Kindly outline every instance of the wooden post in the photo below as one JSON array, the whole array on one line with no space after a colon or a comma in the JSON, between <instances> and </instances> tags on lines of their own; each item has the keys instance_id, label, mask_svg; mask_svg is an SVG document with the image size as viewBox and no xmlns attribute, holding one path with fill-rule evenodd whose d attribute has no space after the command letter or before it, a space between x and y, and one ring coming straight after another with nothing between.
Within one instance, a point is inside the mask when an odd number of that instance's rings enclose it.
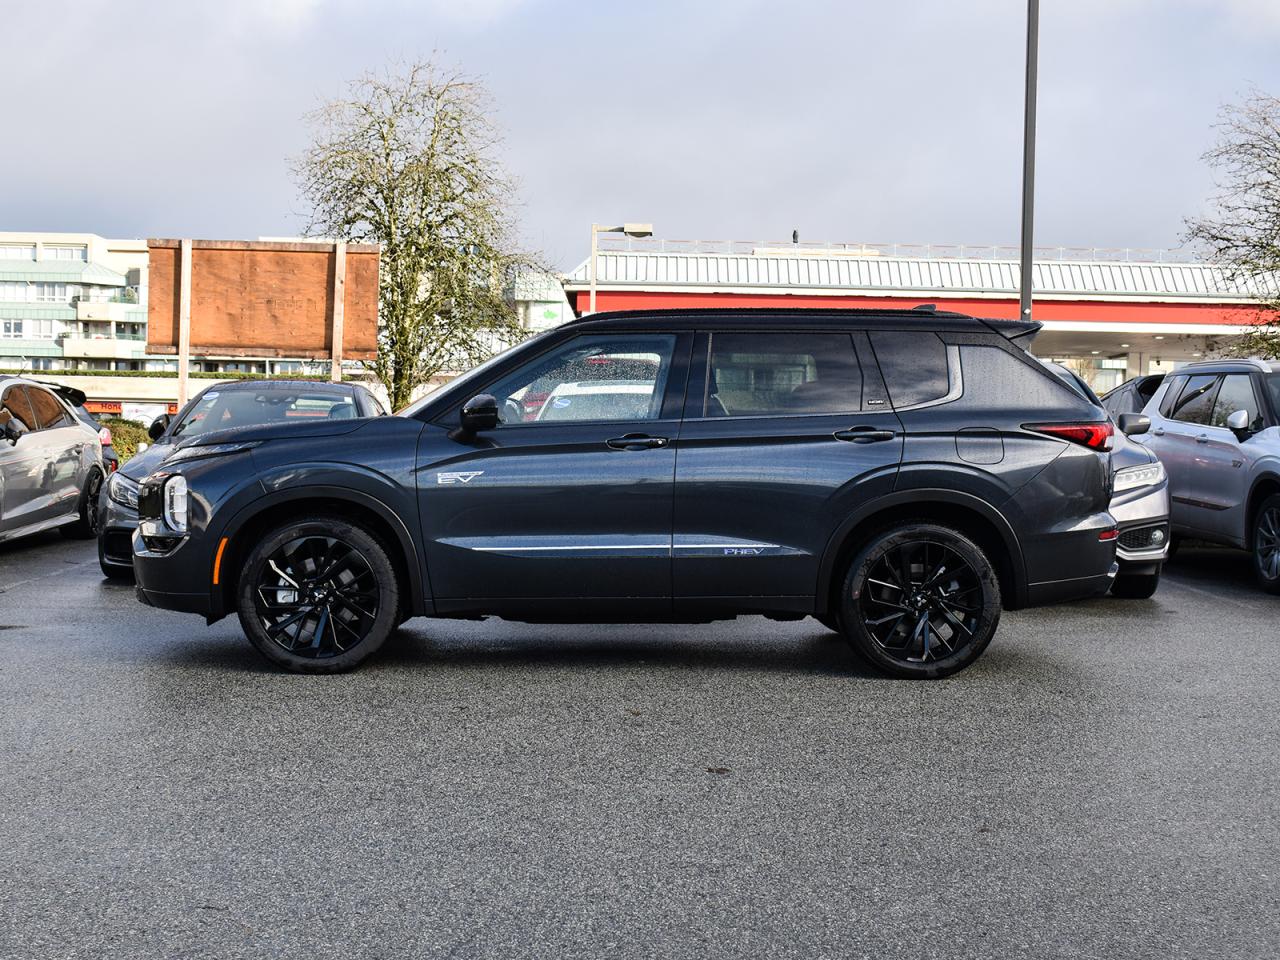
<instances>
[{"instance_id":1,"label":"wooden post","mask_svg":"<svg viewBox=\"0 0 1280 960\"><path fill-rule=\"evenodd\" d=\"M335 244L335 261L332 294L333 303L331 333L331 380L338 383L342 378L344 306L345 275L347 244L340 241Z\"/></svg>"},{"instance_id":2,"label":"wooden post","mask_svg":"<svg viewBox=\"0 0 1280 960\"><path fill-rule=\"evenodd\" d=\"M179 323L178 338L178 406L180 410L188 398L188 383L190 344L192 267L192 240L183 238L180 243Z\"/></svg>"}]
</instances>

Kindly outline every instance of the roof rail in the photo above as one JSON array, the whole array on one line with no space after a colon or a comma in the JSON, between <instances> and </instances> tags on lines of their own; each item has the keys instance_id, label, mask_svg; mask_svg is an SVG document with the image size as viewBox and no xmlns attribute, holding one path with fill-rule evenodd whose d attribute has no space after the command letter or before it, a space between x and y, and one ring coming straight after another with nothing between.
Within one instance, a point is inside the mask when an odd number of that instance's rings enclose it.
<instances>
[{"instance_id":1,"label":"roof rail","mask_svg":"<svg viewBox=\"0 0 1280 960\"><path fill-rule=\"evenodd\" d=\"M1224 358L1213 360L1192 361L1184 365L1180 370L1185 370L1189 368L1198 368L1208 366L1220 366L1224 364L1247 364L1265 373L1273 372L1270 362L1256 357L1248 358Z\"/></svg>"}]
</instances>

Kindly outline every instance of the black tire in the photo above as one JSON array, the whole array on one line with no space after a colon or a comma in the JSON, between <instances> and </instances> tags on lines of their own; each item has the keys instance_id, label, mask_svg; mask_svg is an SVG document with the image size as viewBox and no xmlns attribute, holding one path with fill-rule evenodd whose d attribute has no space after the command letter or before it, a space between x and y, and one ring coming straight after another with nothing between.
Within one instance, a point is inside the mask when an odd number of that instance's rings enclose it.
<instances>
[{"instance_id":1,"label":"black tire","mask_svg":"<svg viewBox=\"0 0 1280 960\"><path fill-rule=\"evenodd\" d=\"M876 666L896 676L917 679L939 679L971 665L983 653L996 631L1001 611L1001 594L996 572L983 550L959 531L925 521L907 522L876 534L859 551L848 568L841 597L844 634L855 650Z\"/></svg>"},{"instance_id":2,"label":"black tire","mask_svg":"<svg viewBox=\"0 0 1280 960\"><path fill-rule=\"evenodd\" d=\"M1262 590L1272 594L1280 594L1280 495L1272 495L1263 501L1255 512L1252 523L1252 552L1255 577Z\"/></svg>"},{"instance_id":3,"label":"black tire","mask_svg":"<svg viewBox=\"0 0 1280 960\"><path fill-rule=\"evenodd\" d=\"M98 533L99 517L99 499L103 484L103 474L95 468L90 471L81 494L77 512L78 516L77 520L58 529L65 538L79 540L96 538Z\"/></svg>"},{"instance_id":4,"label":"black tire","mask_svg":"<svg viewBox=\"0 0 1280 960\"><path fill-rule=\"evenodd\" d=\"M396 571L381 541L362 526L332 517L316 516L290 521L264 535L246 556L237 586L237 613L246 636L261 654L289 671L304 673L334 673L352 669L379 650L400 621L400 597Z\"/></svg>"},{"instance_id":5,"label":"black tire","mask_svg":"<svg viewBox=\"0 0 1280 960\"><path fill-rule=\"evenodd\" d=\"M1111 595L1118 598L1127 599L1147 599L1153 596L1157 589L1160 581L1160 571L1152 574L1141 574L1117 575L1110 589Z\"/></svg>"},{"instance_id":6,"label":"black tire","mask_svg":"<svg viewBox=\"0 0 1280 960\"><path fill-rule=\"evenodd\" d=\"M838 618L834 612L822 615L815 615L814 619L831 631L838 634L843 634Z\"/></svg>"}]
</instances>

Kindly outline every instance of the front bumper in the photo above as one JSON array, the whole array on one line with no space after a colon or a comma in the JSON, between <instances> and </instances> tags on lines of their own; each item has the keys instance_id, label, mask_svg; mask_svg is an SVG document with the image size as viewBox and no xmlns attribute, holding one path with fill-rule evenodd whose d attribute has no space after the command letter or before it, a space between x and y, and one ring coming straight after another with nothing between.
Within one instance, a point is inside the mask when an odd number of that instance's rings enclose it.
<instances>
[{"instance_id":1,"label":"front bumper","mask_svg":"<svg viewBox=\"0 0 1280 960\"><path fill-rule=\"evenodd\" d=\"M122 570L133 569L133 553L132 536L138 525L138 516L136 510L115 502L105 491L100 499L98 548L100 561L104 565L118 568Z\"/></svg>"},{"instance_id":2,"label":"front bumper","mask_svg":"<svg viewBox=\"0 0 1280 960\"><path fill-rule=\"evenodd\" d=\"M198 571L204 568L203 559L190 556L196 551L191 540L182 540L175 548L162 552L150 550L143 541L141 531L135 530L132 539L132 563L136 581L135 591L138 600L148 606L209 616L212 608L212 597L207 583L201 583Z\"/></svg>"},{"instance_id":3,"label":"front bumper","mask_svg":"<svg viewBox=\"0 0 1280 960\"><path fill-rule=\"evenodd\" d=\"M1167 480L1157 485L1124 492L1114 497L1109 509L1117 521L1119 532L1116 547L1116 556L1125 571L1135 567L1142 569L1132 572L1156 572L1168 556L1170 538L1169 519L1170 505Z\"/></svg>"}]
</instances>

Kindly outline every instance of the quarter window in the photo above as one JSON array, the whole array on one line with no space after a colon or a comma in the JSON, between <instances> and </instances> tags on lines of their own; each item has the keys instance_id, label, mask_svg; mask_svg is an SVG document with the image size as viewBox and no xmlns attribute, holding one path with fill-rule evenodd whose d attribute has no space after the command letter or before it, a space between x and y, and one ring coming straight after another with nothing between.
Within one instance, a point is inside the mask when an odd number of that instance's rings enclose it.
<instances>
[{"instance_id":1,"label":"quarter window","mask_svg":"<svg viewBox=\"0 0 1280 960\"><path fill-rule=\"evenodd\" d=\"M1249 374L1232 374L1224 377L1214 402L1210 421L1211 425L1226 428L1229 415L1238 410L1247 410L1249 418L1249 429L1254 432L1263 428L1264 424Z\"/></svg>"},{"instance_id":2,"label":"quarter window","mask_svg":"<svg viewBox=\"0 0 1280 960\"><path fill-rule=\"evenodd\" d=\"M711 334L709 361L701 415L708 417L742 417L817 415L856 412L861 408L862 374L849 333L715 333Z\"/></svg>"},{"instance_id":3,"label":"quarter window","mask_svg":"<svg viewBox=\"0 0 1280 960\"><path fill-rule=\"evenodd\" d=\"M527 365L490 387L488 391L498 399L500 423L507 425L597 421L629 421L659 418L676 341L674 334L623 334L610 336L585 336L576 338Z\"/></svg>"},{"instance_id":4,"label":"quarter window","mask_svg":"<svg viewBox=\"0 0 1280 960\"><path fill-rule=\"evenodd\" d=\"M949 372L945 346L935 332L884 331L870 333L871 341L894 408L910 407L938 400L946 396L950 389Z\"/></svg>"},{"instance_id":5,"label":"quarter window","mask_svg":"<svg viewBox=\"0 0 1280 960\"><path fill-rule=\"evenodd\" d=\"M1214 393L1220 378L1215 374L1190 376L1168 415L1170 419L1197 424L1208 424L1213 407Z\"/></svg>"}]
</instances>

